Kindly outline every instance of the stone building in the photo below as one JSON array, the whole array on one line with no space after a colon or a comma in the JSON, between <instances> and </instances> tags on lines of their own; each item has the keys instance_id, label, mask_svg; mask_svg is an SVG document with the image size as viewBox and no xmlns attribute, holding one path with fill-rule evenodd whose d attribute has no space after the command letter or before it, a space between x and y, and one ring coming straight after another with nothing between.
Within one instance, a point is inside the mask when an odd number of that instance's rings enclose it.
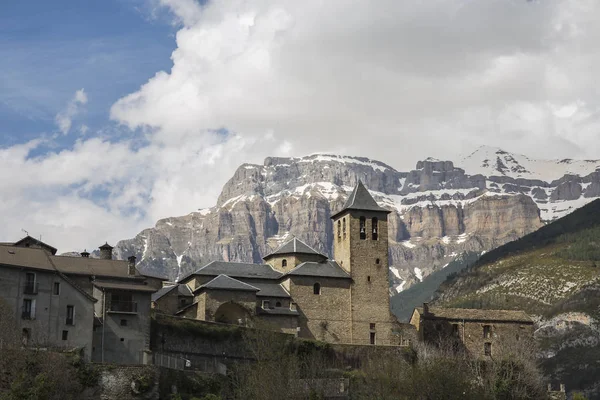
<instances>
[{"instance_id":1,"label":"stone building","mask_svg":"<svg viewBox=\"0 0 600 400\"><path fill-rule=\"evenodd\" d=\"M265 324L283 332L296 334L301 337L321 340L334 343L401 345L402 337L397 334L400 325L390 312L389 298L387 210L379 206L360 181L341 210L332 216L336 239L334 241L334 261L294 237L264 257L264 264L237 263L214 261L180 280L177 285L165 287L153 297L153 306L162 312L195 319L245 325Z\"/></svg>"},{"instance_id":2,"label":"stone building","mask_svg":"<svg viewBox=\"0 0 600 400\"><path fill-rule=\"evenodd\" d=\"M423 306L414 309L410 322L416 329L418 338L423 341L431 343L438 343L445 342L457 345L476 357L481 358L492 357L505 346L514 346L532 338L534 328L532 319L523 311L470 309L430 307L426 302Z\"/></svg>"},{"instance_id":3,"label":"stone building","mask_svg":"<svg viewBox=\"0 0 600 400\"><path fill-rule=\"evenodd\" d=\"M56 256L56 249L33 238L27 237L15 243L0 244L0 298L15 310L15 320L25 343L38 346L42 345L61 348L80 348L86 360L129 364L144 362L149 348L151 295L162 286L162 278L141 275L135 266L135 257L130 257L129 261L112 260L112 247L107 244L100 247L100 259L92 258L85 250L80 257Z\"/></svg>"}]
</instances>

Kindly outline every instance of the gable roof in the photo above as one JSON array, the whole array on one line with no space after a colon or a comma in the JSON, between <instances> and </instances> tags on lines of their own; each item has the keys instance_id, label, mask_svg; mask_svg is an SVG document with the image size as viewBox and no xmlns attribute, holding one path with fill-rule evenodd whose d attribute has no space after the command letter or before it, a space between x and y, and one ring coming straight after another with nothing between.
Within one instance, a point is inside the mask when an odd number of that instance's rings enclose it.
<instances>
[{"instance_id":1,"label":"gable roof","mask_svg":"<svg viewBox=\"0 0 600 400\"><path fill-rule=\"evenodd\" d=\"M336 218L338 215L347 210L356 210L373 211L389 213L391 212L382 207L380 207L360 180L348 198L346 202L340 211L334 214L331 218Z\"/></svg>"},{"instance_id":2,"label":"gable roof","mask_svg":"<svg viewBox=\"0 0 600 400\"><path fill-rule=\"evenodd\" d=\"M52 255L56 255L57 249L43 242L42 241L28 235L23 238L12 244L13 245L19 247L30 247L30 244L35 244L33 245L38 246L41 248L46 249L50 251Z\"/></svg>"},{"instance_id":3,"label":"gable roof","mask_svg":"<svg viewBox=\"0 0 600 400\"><path fill-rule=\"evenodd\" d=\"M207 283L201 286L194 291L198 291L204 289L226 290L239 291L246 291L257 292L261 290L254 286L245 283L222 274Z\"/></svg>"},{"instance_id":4,"label":"gable roof","mask_svg":"<svg viewBox=\"0 0 600 400\"><path fill-rule=\"evenodd\" d=\"M177 288L178 294L180 296L193 297L192 292L186 284L173 284L175 285L165 286L154 293L151 298L152 301L156 301L172 291L173 289Z\"/></svg>"},{"instance_id":5,"label":"gable roof","mask_svg":"<svg viewBox=\"0 0 600 400\"><path fill-rule=\"evenodd\" d=\"M180 280L180 284L188 280L195 275L212 276L225 275L236 278L272 279L279 279L283 274L273 269L270 265L264 264L240 263L235 262L213 261Z\"/></svg>"},{"instance_id":6,"label":"gable roof","mask_svg":"<svg viewBox=\"0 0 600 400\"><path fill-rule=\"evenodd\" d=\"M299 239L295 237L288 241L283 244L277 249L271 253L262 258L266 260L276 255L293 254L304 254L317 255L327 259L327 257L314 249Z\"/></svg>"},{"instance_id":7,"label":"gable roof","mask_svg":"<svg viewBox=\"0 0 600 400\"><path fill-rule=\"evenodd\" d=\"M173 285L169 286L165 286L160 289L154 293L153 293L151 297L151 301L156 301L158 300L170 292L178 286L179 285Z\"/></svg>"},{"instance_id":8,"label":"gable roof","mask_svg":"<svg viewBox=\"0 0 600 400\"><path fill-rule=\"evenodd\" d=\"M344 270L334 261L328 261L323 263L311 262L305 262L300 264L285 275L292 276L304 276L325 277L332 278L351 279L350 275Z\"/></svg>"},{"instance_id":9,"label":"gable roof","mask_svg":"<svg viewBox=\"0 0 600 400\"><path fill-rule=\"evenodd\" d=\"M501 310L479 309L444 308L442 307L429 307L429 312L424 315L422 307L419 307L414 310L419 312L422 318L427 319L464 320L473 321L497 321L510 322L533 323L533 322L529 315L523 311L517 310Z\"/></svg>"}]
</instances>

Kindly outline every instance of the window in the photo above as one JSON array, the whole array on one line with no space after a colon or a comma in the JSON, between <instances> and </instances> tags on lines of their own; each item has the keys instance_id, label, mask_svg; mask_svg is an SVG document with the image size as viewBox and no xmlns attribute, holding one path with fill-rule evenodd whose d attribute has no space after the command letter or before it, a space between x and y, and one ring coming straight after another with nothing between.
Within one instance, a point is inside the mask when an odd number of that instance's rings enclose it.
<instances>
[{"instance_id":1,"label":"window","mask_svg":"<svg viewBox=\"0 0 600 400\"><path fill-rule=\"evenodd\" d=\"M53 287L53 295L59 295L60 293L60 282L54 282Z\"/></svg>"},{"instance_id":2,"label":"window","mask_svg":"<svg viewBox=\"0 0 600 400\"><path fill-rule=\"evenodd\" d=\"M374 332L370 332L370 343L371 345L375 345L376 343L376 333Z\"/></svg>"},{"instance_id":3,"label":"window","mask_svg":"<svg viewBox=\"0 0 600 400\"><path fill-rule=\"evenodd\" d=\"M121 319L120 322L120 326L126 326L128 325L128 321L125 319Z\"/></svg>"},{"instance_id":4,"label":"window","mask_svg":"<svg viewBox=\"0 0 600 400\"><path fill-rule=\"evenodd\" d=\"M459 335L459 325L457 324L452 324L452 335L456 337L460 336Z\"/></svg>"},{"instance_id":5,"label":"window","mask_svg":"<svg viewBox=\"0 0 600 400\"><path fill-rule=\"evenodd\" d=\"M492 344L488 342L489 343L484 343L484 352L485 356L491 356L492 354Z\"/></svg>"},{"instance_id":6,"label":"window","mask_svg":"<svg viewBox=\"0 0 600 400\"><path fill-rule=\"evenodd\" d=\"M370 330L375 330L375 328L376 324L374 323L370 323Z\"/></svg>"},{"instance_id":7,"label":"window","mask_svg":"<svg viewBox=\"0 0 600 400\"><path fill-rule=\"evenodd\" d=\"M484 325L483 328L483 337L486 338L491 338L491 326L489 325Z\"/></svg>"},{"instance_id":8,"label":"window","mask_svg":"<svg viewBox=\"0 0 600 400\"><path fill-rule=\"evenodd\" d=\"M377 266L378 265L380 264L380 260L378 257L375 262L376 262Z\"/></svg>"},{"instance_id":9,"label":"window","mask_svg":"<svg viewBox=\"0 0 600 400\"><path fill-rule=\"evenodd\" d=\"M37 290L36 277L35 273L33 273L27 272L25 278L24 289L24 293L27 294L37 294Z\"/></svg>"},{"instance_id":10,"label":"window","mask_svg":"<svg viewBox=\"0 0 600 400\"><path fill-rule=\"evenodd\" d=\"M370 282L371 282L371 277L369 276L367 276L367 281Z\"/></svg>"},{"instance_id":11,"label":"window","mask_svg":"<svg viewBox=\"0 0 600 400\"><path fill-rule=\"evenodd\" d=\"M180 299L180 306L182 306L186 305L186 299Z\"/></svg>"},{"instance_id":12,"label":"window","mask_svg":"<svg viewBox=\"0 0 600 400\"><path fill-rule=\"evenodd\" d=\"M313 293L316 295L320 295L321 293L321 287L319 283L315 283L313 286Z\"/></svg>"},{"instance_id":13,"label":"window","mask_svg":"<svg viewBox=\"0 0 600 400\"><path fill-rule=\"evenodd\" d=\"M343 237L345 240L346 236L346 219L345 216L342 220L342 225Z\"/></svg>"},{"instance_id":14,"label":"window","mask_svg":"<svg viewBox=\"0 0 600 400\"><path fill-rule=\"evenodd\" d=\"M361 240L365 240L366 238L366 220L364 216L361 216L359 220L360 234L360 238Z\"/></svg>"},{"instance_id":15,"label":"window","mask_svg":"<svg viewBox=\"0 0 600 400\"><path fill-rule=\"evenodd\" d=\"M22 311L22 319L34 319L35 317L35 301L31 299L25 299L23 300Z\"/></svg>"},{"instance_id":16,"label":"window","mask_svg":"<svg viewBox=\"0 0 600 400\"><path fill-rule=\"evenodd\" d=\"M66 320L66 325L74 325L74 306L72 305L67 305Z\"/></svg>"},{"instance_id":17,"label":"window","mask_svg":"<svg viewBox=\"0 0 600 400\"><path fill-rule=\"evenodd\" d=\"M288 260L284 259L282 261L282 268L288 267L287 266L287 261Z\"/></svg>"},{"instance_id":18,"label":"window","mask_svg":"<svg viewBox=\"0 0 600 400\"><path fill-rule=\"evenodd\" d=\"M30 337L30 332L28 328L23 328L22 331L22 336L21 340L23 345L25 346L28 344Z\"/></svg>"},{"instance_id":19,"label":"window","mask_svg":"<svg viewBox=\"0 0 600 400\"><path fill-rule=\"evenodd\" d=\"M341 222L339 219L337 222L337 234L338 240L341 239L342 235L341 226Z\"/></svg>"},{"instance_id":20,"label":"window","mask_svg":"<svg viewBox=\"0 0 600 400\"><path fill-rule=\"evenodd\" d=\"M277 301L279 302L276 302L276 307L279 307L277 308L281 307L281 302Z\"/></svg>"},{"instance_id":21,"label":"window","mask_svg":"<svg viewBox=\"0 0 600 400\"><path fill-rule=\"evenodd\" d=\"M372 217L372 240L378 240L378 220L375 216L373 219Z\"/></svg>"},{"instance_id":22,"label":"window","mask_svg":"<svg viewBox=\"0 0 600 400\"><path fill-rule=\"evenodd\" d=\"M122 312L137 313L137 303L133 301L133 295L130 293L117 292L119 293L112 293L110 298L110 302L108 310L114 312Z\"/></svg>"},{"instance_id":23,"label":"window","mask_svg":"<svg viewBox=\"0 0 600 400\"><path fill-rule=\"evenodd\" d=\"M68 332L67 330L63 330L62 333L62 340L65 341L68 339Z\"/></svg>"},{"instance_id":24,"label":"window","mask_svg":"<svg viewBox=\"0 0 600 400\"><path fill-rule=\"evenodd\" d=\"M293 302L291 302L290 305L290 310L293 311L297 311L297 304Z\"/></svg>"},{"instance_id":25,"label":"window","mask_svg":"<svg viewBox=\"0 0 600 400\"><path fill-rule=\"evenodd\" d=\"M269 309L270 307L270 302L267 300L263 300L262 303L262 308L265 309Z\"/></svg>"}]
</instances>

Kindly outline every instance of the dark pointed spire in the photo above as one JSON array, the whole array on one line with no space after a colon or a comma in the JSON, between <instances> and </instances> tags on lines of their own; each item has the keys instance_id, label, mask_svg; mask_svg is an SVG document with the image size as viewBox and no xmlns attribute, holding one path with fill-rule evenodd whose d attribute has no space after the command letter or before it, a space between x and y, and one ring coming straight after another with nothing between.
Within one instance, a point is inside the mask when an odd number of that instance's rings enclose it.
<instances>
[{"instance_id":1,"label":"dark pointed spire","mask_svg":"<svg viewBox=\"0 0 600 400\"><path fill-rule=\"evenodd\" d=\"M354 210L373 211L389 213L391 212L382 207L380 207L370 194L361 181L360 180L348 198L342 209L339 212L332 216L332 218L336 218L339 214L347 210Z\"/></svg>"}]
</instances>

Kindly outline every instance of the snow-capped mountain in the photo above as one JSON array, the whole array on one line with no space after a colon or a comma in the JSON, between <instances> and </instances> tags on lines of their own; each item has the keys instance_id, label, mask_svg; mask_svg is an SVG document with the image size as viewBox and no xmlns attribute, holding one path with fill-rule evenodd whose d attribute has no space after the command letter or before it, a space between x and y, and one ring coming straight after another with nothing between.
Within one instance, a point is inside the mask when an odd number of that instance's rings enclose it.
<instances>
[{"instance_id":1,"label":"snow-capped mountain","mask_svg":"<svg viewBox=\"0 0 600 400\"><path fill-rule=\"evenodd\" d=\"M141 260L141 268L175 279L213 260L260 262L262 257L291 235L295 235L315 248L331 256L332 234L330 215L342 206L348 194L360 179L382 205L391 210L389 227L391 292L396 293L444 266L463 251L482 252L498 246L539 228L544 222L555 219L600 196L600 161L540 161L490 148L481 148L459 162L460 169L453 162L428 159L418 162L414 170L401 172L386 164L366 158L319 154L295 158L267 158L262 165L242 164L225 185L215 206L183 216L159 220L154 228L144 230L134 238L119 242L116 247L117 255L123 258L133 253Z\"/></svg>"}]
</instances>

